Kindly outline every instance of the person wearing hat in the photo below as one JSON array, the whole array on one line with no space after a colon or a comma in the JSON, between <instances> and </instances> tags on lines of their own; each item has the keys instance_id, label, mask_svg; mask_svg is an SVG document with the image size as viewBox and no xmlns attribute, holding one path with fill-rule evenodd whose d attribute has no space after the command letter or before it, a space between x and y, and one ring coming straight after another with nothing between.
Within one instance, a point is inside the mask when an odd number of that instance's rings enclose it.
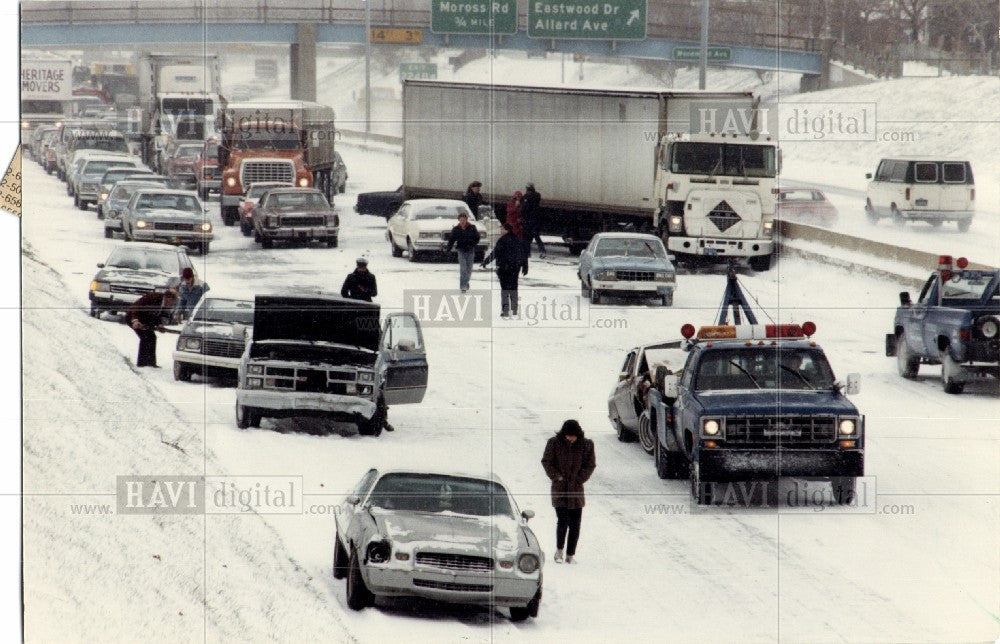
<instances>
[{"instance_id":1,"label":"person wearing hat","mask_svg":"<svg viewBox=\"0 0 1000 644\"><path fill-rule=\"evenodd\" d=\"M178 291L169 287L165 292L151 292L144 295L134 302L127 310L125 316L125 321L135 332L139 338L138 356L136 362L136 367L158 367L156 360L156 330L162 326L164 319L171 316L178 301Z\"/></svg>"},{"instance_id":2,"label":"person wearing hat","mask_svg":"<svg viewBox=\"0 0 1000 644\"><path fill-rule=\"evenodd\" d=\"M512 312L516 317L518 311L518 285L519 273L527 276L528 270L527 258L522 253L521 243L513 233L513 228L510 223L503 223L504 232L497 241L494 247L482 262L482 267L486 268L490 262L496 260L496 271L501 289L501 318L509 318Z\"/></svg>"},{"instance_id":3,"label":"person wearing hat","mask_svg":"<svg viewBox=\"0 0 1000 644\"><path fill-rule=\"evenodd\" d=\"M196 277L191 267L185 267L182 272L181 279L181 283L178 288L178 298L177 309L174 315L175 321L180 322L188 319L196 306L205 292L209 291L209 285Z\"/></svg>"},{"instance_id":4,"label":"person wearing hat","mask_svg":"<svg viewBox=\"0 0 1000 644\"><path fill-rule=\"evenodd\" d=\"M342 286L341 293L342 297L371 302L373 297L377 296L377 284L375 276L368 269L368 260L363 257L356 259L356 269L346 277Z\"/></svg>"},{"instance_id":5,"label":"person wearing hat","mask_svg":"<svg viewBox=\"0 0 1000 644\"><path fill-rule=\"evenodd\" d=\"M541 196L533 183L528 183L523 197L521 210L524 224L524 231L525 255L530 257L531 244L534 240L537 243L541 259L546 257L545 245L540 236L540 208Z\"/></svg>"},{"instance_id":6,"label":"person wearing hat","mask_svg":"<svg viewBox=\"0 0 1000 644\"><path fill-rule=\"evenodd\" d=\"M476 249L480 240L480 234L475 225L470 223L468 215L464 210L458 214L458 224L454 226L450 234L446 250L450 253L453 247L457 247L457 252L460 270L460 289L463 294L469 289L469 283L475 258Z\"/></svg>"},{"instance_id":7,"label":"person wearing hat","mask_svg":"<svg viewBox=\"0 0 1000 644\"><path fill-rule=\"evenodd\" d=\"M522 210L523 196L522 191L515 191L512 197L507 201L506 208L506 214L504 222L509 223L512 227L514 235L523 242L524 236L524 230Z\"/></svg>"},{"instance_id":8,"label":"person wearing hat","mask_svg":"<svg viewBox=\"0 0 1000 644\"><path fill-rule=\"evenodd\" d=\"M462 198L462 199L468 206L472 213L477 214L479 206L484 204L484 199L480 192L483 184L479 181L474 181L468 185L467 189Z\"/></svg>"},{"instance_id":9,"label":"person wearing hat","mask_svg":"<svg viewBox=\"0 0 1000 644\"><path fill-rule=\"evenodd\" d=\"M570 419L564 422L559 432L548 440L541 461L546 474L551 480L551 499L557 515L556 543L557 549L553 560L562 563L565 546L565 563L574 563L582 519L582 511L585 504L584 485L596 469L594 442L586 438L578 421Z\"/></svg>"}]
</instances>

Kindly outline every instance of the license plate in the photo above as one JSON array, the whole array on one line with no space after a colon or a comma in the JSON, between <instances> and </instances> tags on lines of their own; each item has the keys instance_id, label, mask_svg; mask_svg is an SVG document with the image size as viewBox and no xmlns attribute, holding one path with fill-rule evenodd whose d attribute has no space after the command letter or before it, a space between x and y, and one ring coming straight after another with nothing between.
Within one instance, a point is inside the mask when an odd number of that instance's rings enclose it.
<instances>
[{"instance_id":1,"label":"license plate","mask_svg":"<svg viewBox=\"0 0 1000 644\"><path fill-rule=\"evenodd\" d=\"M918 206L924 207L928 205L928 201L925 199L918 199L915 201L915 205Z\"/></svg>"},{"instance_id":2,"label":"license plate","mask_svg":"<svg viewBox=\"0 0 1000 644\"><path fill-rule=\"evenodd\" d=\"M708 256L714 256L718 254L718 249L712 248L705 248L704 250L704 254Z\"/></svg>"}]
</instances>

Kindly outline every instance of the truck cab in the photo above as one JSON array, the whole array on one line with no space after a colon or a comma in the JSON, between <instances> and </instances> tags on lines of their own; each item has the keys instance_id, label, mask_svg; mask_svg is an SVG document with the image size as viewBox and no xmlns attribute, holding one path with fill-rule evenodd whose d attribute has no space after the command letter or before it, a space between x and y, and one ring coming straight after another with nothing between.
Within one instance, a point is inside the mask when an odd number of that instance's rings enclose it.
<instances>
[{"instance_id":1,"label":"truck cab","mask_svg":"<svg viewBox=\"0 0 1000 644\"><path fill-rule=\"evenodd\" d=\"M690 478L692 494L699 504L724 503L729 494L726 483L751 480L774 480L780 477L828 478L838 503L852 502L856 477L864 475L864 417L845 395L859 392L859 376L849 374L846 385L839 384L821 347L809 338L816 330L812 322L802 324L705 326L696 331L690 323L682 328L688 356L681 373L658 377L648 395L650 422L656 433L654 458L660 478Z\"/></svg>"},{"instance_id":2,"label":"truck cab","mask_svg":"<svg viewBox=\"0 0 1000 644\"><path fill-rule=\"evenodd\" d=\"M774 222L776 186L780 157L776 143L768 137L731 133L675 134L664 135L659 146L655 185L659 206L653 222L669 251L681 260L701 259L711 261L725 261L734 257L748 259L753 270L768 270L774 250Z\"/></svg>"}]
</instances>

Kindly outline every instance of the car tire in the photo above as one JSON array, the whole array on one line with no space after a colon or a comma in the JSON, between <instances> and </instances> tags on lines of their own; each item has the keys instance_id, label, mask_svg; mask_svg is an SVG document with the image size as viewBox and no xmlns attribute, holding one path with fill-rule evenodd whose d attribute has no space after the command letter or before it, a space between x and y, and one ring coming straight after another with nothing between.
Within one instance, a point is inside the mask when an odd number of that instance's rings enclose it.
<instances>
[{"instance_id":1,"label":"car tire","mask_svg":"<svg viewBox=\"0 0 1000 644\"><path fill-rule=\"evenodd\" d=\"M581 291L581 297L586 298L590 298L590 289L587 287L586 282L581 279L580 285Z\"/></svg>"},{"instance_id":2,"label":"car tire","mask_svg":"<svg viewBox=\"0 0 1000 644\"><path fill-rule=\"evenodd\" d=\"M327 241L327 246L330 248L337 248L339 243L339 241L337 237L333 237Z\"/></svg>"},{"instance_id":3,"label":"car tire","mask_svg":"<svg viewBox=\"0 0 1000 644\"><path fill-rule=\"evenodd\" d=\"M869 223L873 225L877 225L879 221L879 218L874 209L872 205L870 200L867 200L865 206L865 215Z\"/></svg>"},{"instance_id":4,"label":"car tire","mask_svg":"<svg viewBox=\"0 0 1000 644\"><path fill-rule=\"evenodd\" d=\"M210 251L210 242L203 242L199 245L200 255L207 255Z\"/></svg>"},{"instance_id":5,"label":"car tire","mask_svg":"<svg viewBox=\"0 0 1000 644\"><path fill-rule=\"evenodd\" d=\"M702 480L700 476L700 468L697 462L692 462L690 469L690 473L691 493L697 505L711 505L713 502L713 484Z\"/></svg>"},{"instance_id":6,"label":"car tire","mask_svg":"<svg viewBox=\"0 0 1000 644\"><path fill-rule=\"evenodd\" d=\"M191 371L185 363L175 360L173 364L173 376L176 381L189 382L192 375Z\"/></svg>"},{"instance_id":7,"label":"car tire","mask_svg":"<svg viewBox=\"0 0 1000 644\"><path fill-rule=\"evenodd\" d=\"M520 622L525 621L529 617L533 618L537 617L539 612L542 594L542 588L540 587L534 596L525 607L510 607L510 618L512 622Z\"/></svg>"},{"instance_id":8,"label":"car tire","mask_svg":"<svg viewBox=\"0 0 1000 644\"><path fill-rule=\"evenodd\" d=\"M259 427L261 420L261 414L256 408L242 406L237 401L236 408L236 414L237 426L241 429L245 429L251 427Z\"/></svg>"},{"instance_id":9,"label":"car tire","mask_svg":"<svg viewBox=\"0 0 1000 644\"><path fill-rule=\"evenodd\" d=\"M346 179L345 182L342 182L339 187L337 192L340 194L344 194L346 191Z\"/></svg>"},{"instance_id":10,"label":"car tire","mask_svg":"<svg viewBox=\"0 0 1000 644\"><path fill-rule=\"evenodd\" d=\"M856 498L856 477L834 477L830 479L833 497L836 504L841 505L848 505L854 503Z\"/></svg>"},{"instance_id":11,"label":"car tire","mask_svg":"<svg viewBox=\"0 0 1000 644\"><path fill-rule=\"evenodd\" d=\"M390 245L392 257L398 258L402 257L403 253L403 249L397 246L391 234L390 233L389 238Z\"/></svg>"},{"instance_id":12,"label":"car tire","mask_svg":"<svg viewBox=\"0 0 1000 644\"><path fill-rule=\"evenodd\" d=\"M371 419L358 423L357 427L359 435L377 437L381 435L386 420L387 410L384 398L380 395L376 405L376 410Z\"/></svg>"},{"instance_id":13,"label":"car tire","mask_svg":"<svg viewBox=\"0 0 1000 644\"><path fill-rule=\"evenodd\" d=\"M614 418L614 425L617 437L619 442L628 443L635 442L638 436L626 428L619 418Z\"/></svg>"},{"instance_id":14,"label":"car tire","mask_svg":"<svg viewBox=\"0 0 1000 644\"><path fill-rule=\"evenodd\" d=\"M360 566L356 549L352 549L349 560L346 587L346 594L348 607L357 612L373 605L375 597L367 587L361 573Z\"/></svg>"},{"instance_id":15,"label":"car tire","mask_svg":"<svg viewBox=\"0 0 1000 644\"><path fill-rule=\"evenodd\" d=\"M80 210L85 211L88 209L89 202L81 200L79 202L79 206L78 206Z\"/></svg>"},{"instance_id":16,"label":"car tire","mask_svg":"<svg viewBox=\"0 0 1000 644\"><path fill-rule=\"evenodd\" d=\"M109 239L113 238L114 234L114 233L113 229L106 227L104 229L104 237L108 239Z\"/></svg>"},{"instance_id":17,"label":"car tire","mask_svg":"<svg viewBox=\"0 0 1000 644\"><path fill-rule=\"evenodd\" d=\"M763 272L769 270L771 267L773 254L767 254L769 255L756 256L749 258L749 264L752 270L756 272Z\"/></svg>"},{"instance_id":18,"label":"car tire","mask_svg":"<svg viewBox=\"0 0 1000 644\"><path fill-rule=\"evenodd\" d=\"M661 296L661 306L668 307L672 306L673 302L673 295L671 292L670 294Z\"/></svg>"},{"instance_id":19,"label":"car tire","mask_svg":"<svg viewBox=\"0 0 1000 644\"><path fill-rule=\"evenodd\" d=\"M962 394L965 384L960 378L962 374L962 366L954 360L951 355L950 350L946 347L941 353L940 361L942 366L942 383L944 391L949 394Z\"/></svg>"},{"instance_id":20,"label":"car tire","mask_svg":"<svg viewBox=\"0 0 1000 644\"><path fill-rule=\"evenodd\" d=\"M971 225L971 220L962 220L957 222L957 227L959 232L966 232L970 229Z\"/></svg>"},{"instance_id":21,"label":"car tire","mask_svg":"<svg viewBox=\"0 0 1000 644\"><path fill-rule=\"evenodd\" d=\"M89 313L92 318L100 319L101 311L100 307L94 302L91 300Z\"/></svg>"},{"instance_id":22,"label":"car tire","mask_svg":"<svg viewBox=\"0 0 1000 644\"><path fill-rule=\"evenodd\" d=\"M649 411L643 411L639 419L639 424L638 439L642 448L648 455L653 455L657 438L654 430L650 421Z\"/></svg>"},{"instance_id":23,"label":"car tire","mask_svg":"<svg viewBox=\"0 0 1000 644\"><path fill-rule=\"evenodd\" d=\"M407 246L408 258L410 262L414 262L418 261L419 257L419 253L415 249L411 241L408 237L407 242Z\"/></svg>"},{"instance_id":24,"label":"car tire","mask_svg":"<svg viewBox=\"0 0 1000 644\"><path fill-rule=\"evenodd\" d=\"M78 197L79 196L74 195L73 200L74 207L78 208L79 210L80 206L80 201Z\"/></svg>"},{"instance_id":25,"label":"car tire","mask_svg":"<svg viewBox=\"0 0 1000 644\"><path fill-rule=\"evenodd\" d=\"M199 189L199 198L203 201L207 201L209 198L209 191L206 189Z\"/></svg>"},{"instance_id":26,"label":"car tire","mask_svg":"<svg viewBox=\"0 0 1000 644\"><path fill-rule=\"evenodd\" d=\"M905 226L905 219L894 204L891 209L891 218L894 224L898 226Z\"/></svg>"},{"instance_id":27,"label":"car tire","mask_svg":"<svg viewBox=\"0 0 1000 644\"><path fill-rule=\"evenodd\" d=\"M243 236L248 237L252 235L253 231L251 226L249 222L241 221L240 224L240 229Z\"/></svg>"},{"instance_id":28,"label":"car tire","mask_svg":"<svg viewBox=\"0 0 1000 644\"><path fill-rule=\"evenodd\" d=\"M349 559L346 551L341 544L339 538L335 535L335 544L333 564L333 577L336 579L343 579L347 577L349 566Z\"/></svg>"},{"instance_id":29,"label":"car tire","mask_svg":"<svg viewBox=\"0 0 1000 644\"><path fill-rule=\"evenodd\" d=\"M592 288L589 290L590 300L591 304L601 304L602 296L600 292Z\"/></svg>"},{"instance_id":30,"label":"car tire","mask_svg":"<svg viewBox=\"0 0 1000 644\"><path fill-rule=\"evenodd\" d=\"M262 248L267 249L273 249L273 240L269 238L261 237L260 242Z\"/></svg>"},{"instance_id":31,"label":"car tire","mask_svg":"<svg viewBox=\"0 0 1000 644\"><path fill-rule=\"evenodd\" d=\"M897 338L896 344L897 369L900 376L908 379L912 379L916 378L919 370L920 362L919 356L913 356L906 344L905 332L900 332Z\"/></svg>"}]
</instances>

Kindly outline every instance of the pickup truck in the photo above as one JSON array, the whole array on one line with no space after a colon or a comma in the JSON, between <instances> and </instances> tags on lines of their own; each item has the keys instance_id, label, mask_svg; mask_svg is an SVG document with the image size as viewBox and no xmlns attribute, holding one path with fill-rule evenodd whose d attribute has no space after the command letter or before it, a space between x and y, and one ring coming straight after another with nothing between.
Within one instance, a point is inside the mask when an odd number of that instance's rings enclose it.
<instances>
[{"instance_id":1,"label":"pickup truck","mask_svg":"<svg viewBox=\"0 0 1000 644\"><path fill-rule=\"evenodd\" d=\"M952 256L939 256L938 269L926 280L915 304L908 292L900 292L900 305L896 310L892 332L886 335L886 356L897 358L899 376L910 379L916 378L921 364L942 365L942 383L945 393L961 394L967 382L978 377L997 377L1000 358L1000 270L970 270L966 258L958 258L953 269Z\"/></svg>"}]
</instances>

